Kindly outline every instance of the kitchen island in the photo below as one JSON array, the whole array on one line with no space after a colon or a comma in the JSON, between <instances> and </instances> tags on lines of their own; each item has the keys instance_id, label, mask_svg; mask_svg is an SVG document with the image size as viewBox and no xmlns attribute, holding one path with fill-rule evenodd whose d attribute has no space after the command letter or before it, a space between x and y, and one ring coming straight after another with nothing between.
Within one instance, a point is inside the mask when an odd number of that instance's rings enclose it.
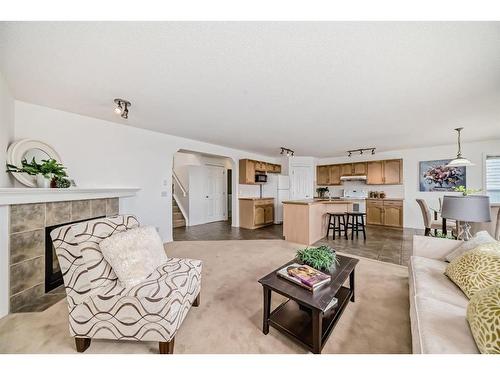
<instances>
[{"instance_id":1,"label":"kitchen island","mask_svg":"<svg viewBox=\"0 0 500 375\"><path fill-rule=\"evenodd\" d=\"M292 242L306 245L310 245L325 237L327 233L328 219L327 213L340 213L348 211L352 211L353 203L351 200L341 199L310 199L306 200L299 200L283 201L283 234L286 240Z\"/></svg>"}]
</instances>

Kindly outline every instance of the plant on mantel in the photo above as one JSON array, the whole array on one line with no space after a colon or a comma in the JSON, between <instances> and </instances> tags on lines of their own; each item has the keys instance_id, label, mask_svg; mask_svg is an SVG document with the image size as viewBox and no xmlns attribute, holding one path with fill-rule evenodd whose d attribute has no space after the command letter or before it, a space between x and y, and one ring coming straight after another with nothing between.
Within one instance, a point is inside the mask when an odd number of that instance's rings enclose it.
<instances>
[{"instance_id":1,"label":"plant on mantel","mask_svg":"<svg viewBox=\"0 0 500 375\"><path fill-rule=\"evenodd\" d=\"M18 167L12 164L7 164L6 173L26 173L37 178L37 183L39 187L48 187L48 185L53 188L67 188L70 186L70 182L67 178L66 167L65 167L54 159L49 159L43 160L39 163L33 158L29 163L25 158L21 162L21 167Z\"/></svg>"}]
</instances>

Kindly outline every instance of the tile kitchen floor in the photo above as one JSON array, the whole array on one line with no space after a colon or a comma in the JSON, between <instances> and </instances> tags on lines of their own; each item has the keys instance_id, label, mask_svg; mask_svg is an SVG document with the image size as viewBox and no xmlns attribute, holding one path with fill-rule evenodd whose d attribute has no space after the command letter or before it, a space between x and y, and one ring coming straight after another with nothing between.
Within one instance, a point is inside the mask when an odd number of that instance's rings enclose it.
<instances>
[{"instance_id":1,"label":"tile kitchen floor","mask_svg":"<svg viewBox=\"0 0 500 375\"><path fill-rule=\"evenodd\" d=\"M412 250L412 243L413 235L424 235L423 230L419 230L406 228L402 230L383 227L368 226L366 229L367 240L363 239L362 232L356 239L356 235L352 241L349 234L347 241L343 236L339 238L337 233L335 241L333 240L331 230L328 238L325 237L314 244L316 246L326 244L338 251L377 260L402 265L407 266Z\"/></svg>"},{"instance_id":2,"label":"tile kitchen floor","mask_svg":"<svg viewBox=\"0 0 500 375\"><path fill-rule=\"evenodd\" d=\"M367 241L363 240L362 234L353 240L341 238L332 239L331 232L329 237L322 239L314 244L316 246L326 244L339 251L372 259L406 266L411 255L412 243L412 239L413 235L418 234L423 235L423 230L405 229L401 230L389 228L388 227L367 227ZM254 230L232 227L228 221L217 222L188 227L175 228L173 232L174 241L228 240L283 239L282 234L282 225L274 225Z\"/></svg>"}]
</instances>

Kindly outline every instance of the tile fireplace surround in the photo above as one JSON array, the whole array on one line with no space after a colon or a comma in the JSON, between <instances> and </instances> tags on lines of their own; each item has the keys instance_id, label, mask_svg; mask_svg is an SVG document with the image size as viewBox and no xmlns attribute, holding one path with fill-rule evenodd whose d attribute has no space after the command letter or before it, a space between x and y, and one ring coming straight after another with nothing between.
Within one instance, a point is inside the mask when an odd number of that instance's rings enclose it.
<instances>
[{"instance_id":1,"label":"tile fireplace surround","mask_svg":"<svg viewBox=\"0 0 500 375\"><path fill-rule=\"evenodd\" d=\"M44 309L66 296L63 287L59 287L45 294L46 228L67 223L105 216L111 216L119 214L119 198L134 196L138 189L83 189L68 191L47 191L50 189L0 189L0 210L3 215L0 219L0 232L6 237L0 245L3 255L4 264L2 268L8 270L8 277L2 279L8 282L8 289L2 290L3 305L8 304L8 313L39 311ZM11 190L13 194L8 194L6 190Z\"/></svg>"}]
</instances>

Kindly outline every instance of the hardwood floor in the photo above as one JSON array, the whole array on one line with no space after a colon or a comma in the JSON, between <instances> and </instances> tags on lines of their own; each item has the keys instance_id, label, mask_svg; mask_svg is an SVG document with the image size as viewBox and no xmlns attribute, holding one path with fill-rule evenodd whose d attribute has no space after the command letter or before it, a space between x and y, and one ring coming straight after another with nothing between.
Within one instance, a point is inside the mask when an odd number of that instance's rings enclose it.
<instances>
[{"instance_id":1,"label":"hardwood floor","mask_svg":"<svg viewBox=\"0 0 500 375\"><path fill-rule=\"evenodd\" d=\"M367 238L364 242L362 235L354 240L339 238L332 240L331 233L327 240L325 237L313 245L317 246L326 244L339 251L372 259L406 266L411 255L412 243L412 238L414 234L423 234L423 231L411 229L406 229L402 230L380 227L375 227L371 226L366 228L367 234ZM173 233L174 241L195 241L218 240L248 240L271 239L283 239L282 234L282 225L274 225L254 230L231 227L230 222L226 221L222 221L189 227L174 228Z\"/></svg>"},{"instance_id":2,"label":"hardwood floor","mask_svg":"<svg viewBox=\"0 0 500 375\"><path fill-rule=\"evenodd\" d=\"M282 225L272 225L254 230L232 227L229 221L222 221L187 227L173 228L173 237L174 241L195 241L218 240L234 240L283 239L282 234Z\"/></svg>"}]
</instances>

